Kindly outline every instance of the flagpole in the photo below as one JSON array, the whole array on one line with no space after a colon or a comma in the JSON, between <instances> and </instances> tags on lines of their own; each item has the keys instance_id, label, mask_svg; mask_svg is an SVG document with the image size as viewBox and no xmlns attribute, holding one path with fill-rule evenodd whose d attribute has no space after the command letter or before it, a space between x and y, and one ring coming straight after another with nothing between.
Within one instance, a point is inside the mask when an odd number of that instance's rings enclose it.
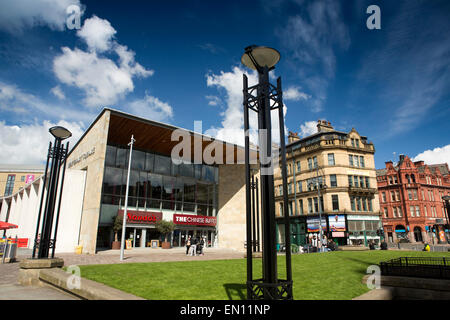
<instances>
[{"instance_id":1,"label":"flagpole","mask_svg":"<svg viewBox=\"0 0 450 320\"><path fill-rule=\"evenodd\" d=\"M129 183L131 164L133 145L136 140L135 140L133 135L132 134L131 138L131 142L127 145L130 146L130 151L128 167L127 178L126 188L125 203L125 207L123 217L122 235L121 240L121 244L120 261L123 261L124 257L125 237L126 229L127 213L128 197L129 187Z\"/></svg>"}]
</instances>

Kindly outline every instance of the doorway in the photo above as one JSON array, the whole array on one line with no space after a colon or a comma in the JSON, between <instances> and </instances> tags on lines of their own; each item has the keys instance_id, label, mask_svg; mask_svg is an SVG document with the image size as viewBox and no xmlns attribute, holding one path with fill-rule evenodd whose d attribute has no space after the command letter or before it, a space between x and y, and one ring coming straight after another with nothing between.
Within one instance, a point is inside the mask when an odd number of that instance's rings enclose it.
<instances>
[{"instance_id":1,"label":"doorway","mask_svg":"<svg viewBox=\"0 0 450 320\"><path fill-rule=\"evenodd\" d=\"M414 237L416 242L423 242L422 233L422 231L420 227L416 226L415 228L414 226Z\"/></svg>"}]
</instances>

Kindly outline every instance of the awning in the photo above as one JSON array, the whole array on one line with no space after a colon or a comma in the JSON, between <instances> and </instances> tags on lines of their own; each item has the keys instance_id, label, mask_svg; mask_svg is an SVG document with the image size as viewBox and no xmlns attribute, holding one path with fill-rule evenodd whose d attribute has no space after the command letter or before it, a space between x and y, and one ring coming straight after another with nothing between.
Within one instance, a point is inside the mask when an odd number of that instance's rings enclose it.
<instances>
[{"instance_id":1,"label":"awning","mask_svg":"<svg viewBox=\"0 0 450 320\"><path fill-rule=\"evenodd\" d=\"M0 230L5 230L9 229L18 228L18 226L13 224L1 221L0 222Z\"/></svg>"}]
</instances>

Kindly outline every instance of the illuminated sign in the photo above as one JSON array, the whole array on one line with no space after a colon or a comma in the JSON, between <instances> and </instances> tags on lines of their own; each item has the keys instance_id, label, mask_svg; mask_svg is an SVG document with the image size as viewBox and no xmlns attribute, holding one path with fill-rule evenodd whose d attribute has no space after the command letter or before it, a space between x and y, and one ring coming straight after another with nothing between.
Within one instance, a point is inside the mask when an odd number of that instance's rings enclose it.
<instances>
[{"instance_id":1,"label":"illuminated sign","mask_svg":"<svg viewBox=\"0 0 450 320\"><path fill-rule=\"evenodd\" d=\"M189 225L210 226L215 226L217 222L217 218L216 217L208 216L186 215L178 214L174 214L173 217L173 221L175 224L182 225Z\"/></svg>"},{"instance_id":2,"label":"illuminated sign","mask_svg":"<svg viewBox=\"0 0 450 320\"><path fill-rule=\"evenodd\" d=\"M162 220L162 213L160 212L135 211L133 211L127 210L127 223L134 224L153 224L157 222L158 221ZM124 210L119 210L118 212L118 216L122 216L123 218Z\"/></svg>"}]
</instances>

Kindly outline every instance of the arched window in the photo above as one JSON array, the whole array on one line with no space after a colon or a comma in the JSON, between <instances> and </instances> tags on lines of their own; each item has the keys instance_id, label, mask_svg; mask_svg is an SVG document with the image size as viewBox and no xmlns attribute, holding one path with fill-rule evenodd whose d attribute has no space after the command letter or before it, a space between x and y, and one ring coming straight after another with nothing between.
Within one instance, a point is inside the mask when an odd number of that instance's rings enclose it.
<instances>
[{"instance_id":1,"label":"arched window","mask_svg":"<svg viewBox=\"0 0 450 320\"><path fill-rule=\"evenodd\" d=\"M411 178L407 173L406 176L405 176L409 184L411 183Z\"/></svg>"},{"instance_id":2,"label":"arched window","mask_svg":"<svg viewBox=\"0 0 450 320\"><path fill-rule=\"evenodd\" d=\"M411 174L411 178L413 183L417 182L415 181L415 177L414 174Z\"/></svg>"}]
</instances>

